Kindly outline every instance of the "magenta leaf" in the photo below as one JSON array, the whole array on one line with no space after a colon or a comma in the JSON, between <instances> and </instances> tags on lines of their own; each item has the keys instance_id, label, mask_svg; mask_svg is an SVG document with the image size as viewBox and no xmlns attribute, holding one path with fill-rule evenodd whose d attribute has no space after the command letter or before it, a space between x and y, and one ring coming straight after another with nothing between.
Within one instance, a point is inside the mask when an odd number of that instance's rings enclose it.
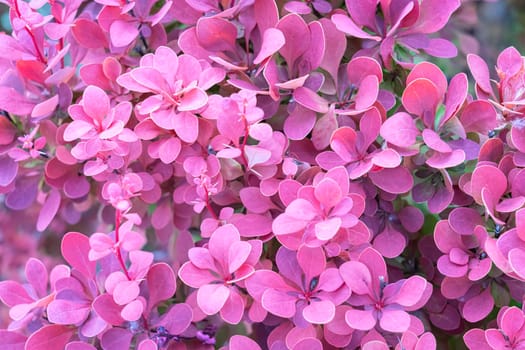
<instances>
[{"instance_id":1,"label":"magenta leaf","mask_svg":"<svg viewBox=\"0 0 525 350\"><path fill-rule=\"evenodd\" d=\"M472 322L476 322L486 317L492 310L494 306L494 299L490 292L490 288L486 288L486 289L476 296L468 300L465 304L462 311L463 316L467 321Z\"/></svg>"},{"instance_id":2,"label":"magenta leaf","mask_svg":"<svg viewBox=\"0 0 525 350\"><path fill-rule=\"evenodd\" d=\"M34 332L27 340L26 345L26 349L43 350L63 350L76 330L72 327L60 325L47 325Z\"/></svg>"},{"instance_id":3,"label":"magenta leaf","mask_svg":"<svg viewBox=\"0 0 525 350\"><path fill-rule=\"evenodd\" d=\"M7 350L23 350L26 342L27 338L26 336L19 333L13 332L6 330L0 330L0 339L2 339L2 347L3 347Z\"/></svg>"},{"instance_id":4,"label":"magenta leaf","mask_svg":"<svg viewBox=\"0 0 525 350\"><path fill-rule=\"evenodd\" d=\"M169 299L175 294L176 288L176 284L175 275L170 266L165 263L158 263L151 266L146 276L146 280L149 292L148 307L150 308L162 301Z\"/></svg>"},{"instance_id":5,"label":"magenta leaf","mask_svg":"<svg viewBox=\"0 0 525 350\"><path fill-rule=\"evenodd\" d=\"M415 120L408 114L403 112L398 112L389 118L382 124L380 133L383 138L388 142L400 147L409 147L415 144L416 138L420 133L416 126Z\"/></svg>"},{"instance_id":6,"label":"magenta leaf","mask_svg":"<svg viewBox=\"0 0 525 350\"><path fill-rule=\"evenodd\" d=\"M63 237L61 247L62 256L72 267L78 270L86 276L91 278L95 273L96 262L90 261L88 258L90 246L88 237L78 232L69 232Z\"/></svg>"}]
</instances>

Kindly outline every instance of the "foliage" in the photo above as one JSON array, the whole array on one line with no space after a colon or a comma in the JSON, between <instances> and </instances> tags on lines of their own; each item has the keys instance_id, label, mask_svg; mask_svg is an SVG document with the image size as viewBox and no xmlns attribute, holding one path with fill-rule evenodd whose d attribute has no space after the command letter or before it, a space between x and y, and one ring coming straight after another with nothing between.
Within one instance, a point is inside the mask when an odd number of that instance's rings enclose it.
<instances>
[{"instance_id":1,"label":"foliage","mask_svg":"<svg viewBox=\"0 0 525 350\"><path fill-rule=\"evenodd\" d=\"M62 1L58 0L7 0L13 32L0 34L0 271L1 331L2 347L28 350L153 349L429 349L466 346L472 349L522 349L525 319L521 306L525 295L525 60L513 46L500 53L494 71L474 52L465 57L474 83L471 92L466 72L448 78L427 56L449 58L458 55L456 45L438 33L467 5L455 0L332 0L278 1L270 0Z\"/></svg>"}]
</instances>

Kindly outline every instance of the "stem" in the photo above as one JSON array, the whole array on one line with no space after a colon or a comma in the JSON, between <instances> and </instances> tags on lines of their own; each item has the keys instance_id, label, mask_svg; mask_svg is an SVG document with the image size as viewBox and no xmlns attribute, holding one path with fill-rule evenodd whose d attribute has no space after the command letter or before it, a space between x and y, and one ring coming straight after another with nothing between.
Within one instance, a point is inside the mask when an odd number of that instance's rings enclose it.
<instances>
[{"instance_id":1,"label":"stem","mask_svg":"<svg viewBox=\"0 0 525 350\"><path fill-rule=\"evenodd\" d=\"M244 127L244 130L245 134L241 145L240 146L241 153L241 157L243 161L246 168L247 169L249 169L248 162L245 152L245 147L247 143L249 132L248 123L246 117L246 103L244 103L243 110L242 118Z\"/></svg>"},{"instance_id":2,"label":"stem","mask_svg":"<svg viewBox=\"0 0 525 350\"><path fill-rule=\"evenodd\" d=\"M39 61L43 63L47 63L46 59L44 58L42 53L41 53L37 44L35 36L30 27L26 24L24 28L30 37L33 44L35 48ZM20 11L18 4L18 0L13 1L16 14L17 14L18 18L22 19Z\"/></svg>"},{"instance_id":3,"label":"stem","mask_svg":"<svg viewBox=\"0 0 525 350\"><path fill-rule=\"evenodd\" d=\"M119 231L121 223L121 212L120 210L116 210L115 219L115 239L117 247L116 248L116 256L119 263L127 279L131 281L132 279L129 275L128 271L124 262L121 252L119 242L120 241L119 236Z\"/></svg>"},{"instance_id":4,"label":"stem","mask_svg":"<svg viewBox=\"0 0 525 350\"><path fill-rule=\"evenodd\" d=\"M211 206L210 200L207 187L205 186L204 185L205 195L205 199L206 207L207 209L215 220L219 220L219 218Z\"/></svg>"},{"instance_id":5,"label":"stem","mask_svg":"<svg viewBox=\"0 0 525 350\"><path fill-rule=\"evenodd\" d=\"M61 51L64 47L64 42L63 38L60 38L59 41L59 51ZM65 57L62 57L61 60L61 68L64 68L65 66Z\"/></svg>"}]
</instances>

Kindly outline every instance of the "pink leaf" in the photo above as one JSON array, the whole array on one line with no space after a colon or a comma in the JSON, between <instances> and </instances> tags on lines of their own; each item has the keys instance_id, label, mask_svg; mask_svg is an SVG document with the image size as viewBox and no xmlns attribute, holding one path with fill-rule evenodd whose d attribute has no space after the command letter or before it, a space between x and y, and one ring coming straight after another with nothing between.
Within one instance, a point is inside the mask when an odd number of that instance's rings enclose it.
<instances>
[{"instance_id":1,"label":"pink leaf","mask_svg":"<svg viewBox=\"0 0 525 350\"><path fill-rule=\"evenodd\" d=\"M279 291L269 288L262 294L262 304L265 309L269 312L277 316L288 318L292 317L296 311L296 297L289 295L283 291Z\"/></svg>"},{"instance_id":2,"label":"pink leaf","mask_svg":"<svg viewBox=\"0 0 525 350\"><path fill-rule=\"evenodd\" d=\"M34 301L27 293L23 286L19 283L14 281L6 280L8 281L0 281L0 299L6 306L12 307L18 304L28 304Z\"/></svg>"},{"instance_id":3,"label":"pink leaf","mask_svg":"<svg viewBox=\"0 0 525 350\"><path fill-rule=\"evenodd\" d=\"M333 217L335 218L331 218L321 221L317 222L315 225L315 229L316 237L320 240L326 241L332 239L336 235L339 230L341 226L342 222L341 218L337 217Z\"/></svg>"},{"instance_id":4,"label":"pink leaf","mask_svg":"<svg viewBox=\"0 0 525 350\"><path fill-rule=\"evenodd\" d=\"M42 232L48 227L57 213L61 202L61 198L60 194L56 189L52 189L49 193L40 211L37 221L37 230Z\"/></svg>"},{"instance_id":5,"label":"pink leaf","mask_svg":"<svg viewBox=\"0 0 525 350\"><path fill-rule=\"evenodd\" d=\"M246 261L251 251L252 247L248 242L240 241L238 242L233 242L229 248L228 253L228 272L231 274L238 270Z\"/></svg>"},{"instance_id":6,"label":"pink leaf","mask_svg":"<svg viewBox=\"0 0 525 350\"><path fill-rule=\"evenodd\" d=\"M122 281L118 282L112 292L115 302L119 305L124 305L129 303L139 296L140 291L139 286L137 281L133 280L129 281Z\"/></svg>"},{"instance_id":7,"label":"pink leaf","mask_svg":"<svg viewBox=\"0 0 525 350\"><path fill-rule=\"evenodd\" d=\"M423 116L425 112L431 113L435 113L437 106L441 99L441 96L435 84L427 79L421 78L415 80L408 85L403 93L402 98L403 105L408 112L415 114L419 116ZM428 128L431 125L427 125Z\"/></svg>"},{"instance_id":8,"label":"pink leaf","mask_svg":"<svg viewBox=\"0 0 525 350\"><path fill-rule=\"evenodd\" d=\"M522 279L525 280L525 253L522 249L517 248L510 250L510 251L508 255L508 259L510 266L515 273Z\"/></svg>"},{"instance_id":9,"label":"pink leaf","mask_svg":"<svg viewBox=\"0 0 525 350\"><path fill-rule=\"evenodd\" d=\"M394 168L399 166L402 160L400 155L396 151L392 149L384 149L384 150L374 153L372 159L372 163L380 167L387 168Z\"/></svg>"},{"instance_id":10,"label":"pink leaf","mask_svg":"<svg viewBox=\"0 0 525 350\"><path fill-rule=\"evenodd\" d=\"M419 276L412 276L403 282L396 294L392 296L393 297L387 301L390 303L396 303L400 305L405 307L409 307L414 305L418 303L422 298L427 287L428 283L425 279Z\"/></svg>"},{"instance_id":11,"label":"pink leaf","mask_svg":"<svg viewBox=\"0 0 525 350\"><path fill-rule=\"evenodd\" d=\"M153 340L149 339L145 339L139 343L137 350L156 350L158 349L157 345Z\"/></svg>"},{"instance_id":12,"label":"pink leaf","mask_svg":"<svg viewBox=\"0 0 525 350\"><path fill-rule=\"evenodd\" d=\"M319 113L328 113L328 102L323 98L313 91L306 87L301 86L295 89L293 93L294 99L301 105L306 108Z\"/></svg>"},{"instance_id":13,"label":"pink leaf","mask_svg":"<svg viewBox=\"0 0 525 350\"><path fill-rule=\"evenodd\" d=\"M92 307L102 319L111 325L117 326L121 325L124 321L120 314L121 310L122 310L121 306L117 305L114 301L112 296L108 294L102 294L97 297L93 302Z\"/></svg>"},{"instance_id":14,"label":"pink leaf","mask_svg":"<svg viewBox=\"0 0 525 350\"><path fill-rule=\"evenodd\" d=\"M311 248L306 246L302 246L297 253L297 260L299 264L305 275L307 281L308 281L319 275L325 270L326 266L326 260L325 255L321 247Z\"/></svg>"},{"instance_id":15,"label":"pink leaf","mask_svg":"<svg viewBox=\"0 0 525 350\"><path fill-rule=\"evenodd\" d=\"M498 202L500 198L507 190L507 178L501 170L491 165L480 165L473 171L471 179L471 189L472 197L480 204L482 203L481 194L483 188L489 189L492 197Z\"/></svg>"},{"instance_id":16,"label":"pink leaf","mask_svg":"<svg viewBox=\"0 0 525 350\"><path fill-rule=\"evenodd\" d=\"M147 92L155 92L159 93L168 90L167 83L164 77L159 70L155 69L151 67L139 67L134 69L129 73L134 82L140 84L139 92L146 90L150 90ZM135 90L133 86L124 86L132 89L130 90Z\"/></svg>"},{"instance_id":17,"label":"pink leaf","mask_svg":"<svg viewBox=\"0 0 525 350\"><path fill-rule=\"evenodd\" d=\"M112 44L116 47L125 47L132 43L136 39L139 34L139 30L137 28L138 22L133 22L121 20L116 20L111 24L109 32Z\"/></svg>"},{"instance_id":18,"label":"pink leaf","mask_svg":"<svg viewBox=\"0 0 525 350\"><path fill-rule=\"evenodd\" d=\"M230 338L229 345L229 350L261 350L260 346L253 340L245 336L239 335L235 335Z\"/></svg>"},{"instance_id":19,"label":"pink leaf","mask_svg":"<svg viewBox=\"0 0 525 350\"><path fill-rule=\"evenodd\" d=\"M402 253L406 246L407 240L405 236L401 233L391 227L388 224L383 231L375 237L373 243L373 247L379 251L384 257L390 258L394 258L398 256Z\"/></svg>"},{"instance_id":20,"label":"pink leaf","mask_svg":"<svg viewBox=\"0 0 525 350\"><path fill-rule=\"evenodd\" d=\"M75 21L73 26L71 29L73 36L80 45L86 48L91 49L95 49L103 47L108 47L108 43L105 35L102 30L97 23L91 20L84 18L80 18Z\"/></svg>"},{"instance_id":21,"label":"pink leaf","mask_svg":"<svg viewBox=\"0 0 525 350\"><path fill-rule=\"evenodd\" d=\"M24 346L26 342L27 337L26 336L19 333L9 331L5 330L0 330L0 339L2 339L2 347L6 350L24 350Z\"/></svg>"},{"instance_id":22,"label":"pink leaf","mask_svg":"<svg viewBox=\"0 0 525 350\"><path fill-rule=\"evenodd\" d=\"M335 315L335 307L332 301L326 300L322 300L318 301L313 301L307 306L303 310L303 317L309 322L313 324L324 324L328 323L334 319Z\"/></svg>"},{"instance_id":23,"label":"pink leaf","mask_svg":"<svg viewBox=\"0 0 525 350\"><path fill-rule=\"evenodd\" d=\"M310 39L310 34L309 29L302 17L296 14L288 14L280 19L276 27L278 29L284 34L285 39L285 43L279 51L290 67L292 66L299 57L308 50L311 44Z\"/></svg>"},{"instance_id":24,"label":"pink leaf","mask_svg":"<svg viewBox=\"0 0 525 350\"><path fill-rule=\"evenodd\" d=\"M498 69L502 71L505 76L509 77L514 75L518 73L520 69L522 69L523 64L521 55L517 49L511 46L502 51L499 55L497 59L497 65Z\"/></svg>"},{"instance_id":25,"label":"pink leaf","mask_svg":"<svg viewBox=\"0 0 525 350\"><path fill-rule=\"evenodd\" d=\"M470 350L492 350L493 348L487 344L484 331L480 329L472 329L467 331L463 337L465 343Z\"/></svg>"},{"instance_id":26,"label":"pink leaf","mask_svg":"<svg viewBox=\"0 0 525 350\"><path fill-rule=\"evenodd\" d=\"M48 277L48 273L46 268L43 262L38 259L34 258L29 258L26 264L25 269L25 273L27 280L33 287L39 296L43 296L47 294Z\"/></svg>"},{"instance_id":27,"label":"pink leaf","mask_svg":"<svg viewBox=\"0 0 525 350\"><path fill-rule=\"evenodd\" d=\"M101 344L103 349L129 349L132 341L133 335L128 329L122 328L111 328L103 334L101 340Z\"/></svg>"},{"instance_id":28,"label":"pink leaf","mask_svg":"<svg viewBox=\"0 0 525 350\"><path fill-rule=\"evenodd\" d=\"M391 309L386 308L382 310L382 315L380 319L380 327L385 330L390 332L399 333L407 331L410 325L410 316L405 310Z\"/></svg>"},{"instance_id":29,"label":"pink leaf","mask_svg":"<svg viewBox=\"0 0 525 350\"><path fill-rule=\"evenodd\" d=\"M282 32L275 28L269 28L264 31L262 44L261 48L256 56L253 61L254 64L259 64L282 48L285 43L285 38Z\"/></svg>"},{"instance_id":30,"label":"pink leaf","mask_svg":"<svg viewBox=\"0 0 525 350\"><path fill-rule=\"evenodd\" d=\"M370 289L371 279L372 278L369 270L366 265L360 262L354 261L349 261L340 266L340 271L341 275L346 284L349 286L353 293L359 294L361 295L369 293Z\"/></svg>"},{"instance_id":31,"label":"pink leaf","mask_svg":"<svg viewBox=\"0 0 525 350\"><path fill-rule=\"evenodd\" d=\"M60 299L55 299L48 305L47 310L47 314L50 322L58 324L69 325L79 324L87 318L91 309L89 303L85 303L76 301Z\"/></svg>"},{"instance_id":32,"label":"pink leaf","mask_svg":"<svg viewBox=\"0 0 525 350\"><path fill-rule=\"evenodd\" d=\"M225 19L218 17L201 17L197 23L196 28L196 34L199 42L206 50L215 51L235 51L235 43L237 36L237 30L235 25Z\"/></svg>"},{"instance_id":33,"label":"pink leaf","mask_svg":"<svg viewBox=\"0 0 525 350\"><path fill-rule=\"evenodd\" d=\"M94 129L92 124L82 120L74 120L68 125L64 132L63 137L65 141L73 141L81 138L86 135L90 131Z\"/></svg>"},{"instance_id":34,"label":"pink leaf","mask_svg":"<svg viewBox=\"0 0 525 350\"><path fill-rule=\"evenodd\" d=\"M149 293L148 306L151 309L155 305L162 301L169 299L175 294L176 288L176 280L175 275L171 267L165 263L157 263L152 265L147 274L146 279Z\"/></svg>"},{"instance_id":35,"label":"pink leaf","mask_svg":"<svg viewBox=\"0 0 525 350\"><path fill-rule=\"evenodd\" d=\"M314 192L315 197L321 204L325 209L334 208L341 200L343 194L339 185L334 180L329 178L325 178L318 183L315 187Z\"/></svg>"},{"instance_id":36,"label":"pink leaf","mask_svg":"<svg viewBox=\"0 0 525 350\"><path fill-rule=\"evenodd\" d=\"M219 284L208 284L199 288L197 295L197 302L200 308L205 314L209 315L213 315L220 311L226 302L230 294L230 290L226 286Z\"/></svg>"},{"instance_id":37,"label":"pink leaf","mask_svg":"<svg viewBox=\"0 0 525 350\"><path fill-rule=\"evenodd\" d=\"M367 331L375 327L376 323L376 319L373 315L372 310L363 310L351 309L346 312L345 317L346 323L352 328L359 330Z\"/></svg>"},{"instance_id":38,"label":"pink leaf","mask_svg":"<svg viewBox=\"0 0 525 350\"><path fill-rule=\"evenodd\" d=\"M484 221L480 214L475 210L471 208L464 208L460 207L451 211L449 215L449 222L452 229L458 233L464 235L470 235L474 233L474 228L478 225L483 225Z\"/></svg>"},{"instance_id":39,"label":"pink leaf","mask_svg":"<svg viewBox=\"0 0 525 350\"><path fill-rule=\"evenodd\" d=\"M36 105L33 109L31 113L31 117L36 119L48 116L49 115L54 111L59 101L59 97L60 96L56 95Z\"/></svg>"},{"instance_id":40,"label":"pink leaf","mask_svg":"<svg viewBox=\"0 0 525 350\"><path fill-rule=\"evenodd\" d=\"M144 310L144 306L142 302L140 302L142 301L137 299L132 301L126 305L125 305L121 311L121 315L125 321L137 321L141 317Z\"/></svg>"},{"instance_id":41,"label":"pink leaf","mask_svg":"<svg viewBox=\"0 0 525 350\"><path fill-rule=\"evenodd\" d=\"M110 103L109 99L107 95L101 88L94 86L88 86L84 91L82 99L85 113L95 120L101 122L106 116L110 109Z\"/></svg>"},{"instance_id":42,"label":"pink leaf","mask_svg":"<svg viewBox=\"0 0 525 350\"><path fill-rule=\"evenodd\" d=\"M305 138L312 129L316 121L316 114L314 111L305 108L299 105L294 110L286 119L284 123L284 131L287 137L292 140L301 140Z\"/></svg>"},{"instance_id":43,"label":"pink leaf","mask_svg":"<svg viewBox=\"0 0 525 350\"><path fill-rule=\"evenodd\" d=\"M416 138L420 133L413 118L408 114L404 112L398 112L389 118L382 124L380 132L381 136L388 142L400 147L409 147L415 144Z\"/></svg>"},{"instance_id":44,"label":"pink leaf","mask_svg":"<svg viewBox=\"0 0 525 350\"><path fill-rule=\"evenodd\" d=\"M244 313L245 303L241 296L235 290L231 290L228 298L223 306L220 311L220 315L223 320L230 324L238 324L241 320Z\"/></svg>"},{"instance_id":45,"label":"pink leaf","mask_svg":"<svg viewBox=\"0 0 525 350\"><path fill-rule=\"evenodd\" d=\"M194 88L186 92L180 101L178 108L179 111L194 111L199 109L203 107L207 104L208 100L208 96L202 89L198 88Z\"/></svg>"},{"instance_id":46,"label":"pink leaf","mask_svg":"<svg viewBox=\"0 0 525 350\"><path fill-rule=\"evenodd\" d=\"M67 262L74 268L78 270L86 276L91 277L95 275L96 262L89 261L88 257L90 248L89 239L83 234L76 232L68 232L62 239L61 249L62 255Z\"/></svg>"},{"instance_id":47,"label":"pink leaf","mask_svg":"<svg viewBox=\"0 0 525 350\"><path fill-rule=\"evenodd\" d=\"M471 72L477 84L483 91L487 93L491 93L492 89L490 81L490 75L488 67L484 60L478 56L474 54L468 54L467 57L467 62Z\"/></svg>"},{"instance_id":48,"label":"pink leaf","mask_svg":"<svg viewBox=\"0 0 525 350\"><path fill-rule=\"evenodd\" d=\"M376 41L380 41L382 39L378 36L373 36L364 31L355 24L348 16L340 14L334 14L331 19L338 29L343 32L351 36L364 39L368 39Z\"/></svg>"},{"instance_id":49,"label":"pink leaf","mask_svg":"<svg viewBox=\"0 0 525 350\"><path fill-rule=\"evenodd\" d=\"M462 314L466 321L474 323L481 320L487 316L492 310L494 306L494 299L491 294L490 289L491 288L487 288L479 294L473 297L466 301L462 310Z\"/></svg>"},{"instance_id":50,"label":"pink leaf","mask_svg":"<svg viewBox=\"0 0 525 350\"><path fill-rule=\"evenodd\" d=\"M497 114L493 105L487 101L477 100L468 104L461 113L460 118L462 124L466 132L476 132L486 134L491 130L495 128L497 124Z\"/></svg>"},{"instance_id":51,"label":"pink leaf","mask_svg":"<svg viewBox=\"0 0 525 350\"><path fill-rule=\"evenodd\" d=\"M413 181L412 174L404 167L397 167L395 168L385 168L380 171L373 171L369 173L369 175L373 183L378 187L390 193L397 194L408 192L413 186Z\"/></svg>"},{"instance_id":52,"label":"pink leaf","mask_svg":"<svg viewBox=\"0 0 525 350\"><path fill-rule=\"evenodd\" d=\"M182 141L190 143L194 143L197 139L199 131L198 118L193 114L189 112L183 112L177 114L174 118L173 123L173 127L179 137Z\"/></svg>"},{"instance_id":53,"label":"pink leaf","mask_svg":"<svg viewBox=\"0 0 525 350\"><path fill-rule=\"evenodd\" d=\"M26 343L25 349L38 350L63 350L76 330L73 327L60 325L46 325L35 332L31 334Z\"/></svg>"},{"instance_id":54,"label":"pink leaf","mask_svg":"<svg viewBox=\"0 0 525 350\"><path fill-rule=\"evenodd\" d=\"M363 79L360 86L357 94L355 98L355 108L358 110L363 110L372 106L378 98L379 88L379 82L376 76L370 75Z\"/></svg>"}]
</instances>

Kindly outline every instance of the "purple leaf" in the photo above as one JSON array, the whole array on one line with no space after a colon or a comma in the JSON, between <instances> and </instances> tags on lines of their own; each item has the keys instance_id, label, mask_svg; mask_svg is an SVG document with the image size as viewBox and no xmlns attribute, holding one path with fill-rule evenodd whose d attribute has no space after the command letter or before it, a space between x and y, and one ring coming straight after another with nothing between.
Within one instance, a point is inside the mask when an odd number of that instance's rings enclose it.
<instances>
[{"instance_id":1,"label":"purple leaf","mask_svg":"<svg viewBox=\"0 0 525 350\"><path fill-rule=\"evenodd\" d=\"M50 322L58 324L69 325L73 325L78 324L85 320L88 316L90 312L91 308L90 303L74 301L73 300L55 299L48 305L47 310L48 317Z\"/></svg>"},{"instance_id":2,"label":"purple leaf","mask_svg":"<svg viewBox=\"0 0 525 350\"><path fill-rule=\"evenodd\" d=\"M175 275L171 267L165 263L157 263L151 266L146 276L146 280L149 292L148 305L149 310L160 302L171 298L175 294L176 288L176 280Z\"/></svg>"},{"instance_id":3,"label":"purple leaf","mask_svg":"<svg viewBox=\"0 0 525 350\"><path fill-rule=\"evenodd\" d=\"M188 304L184 303L175 304L164 314L160 323L165 326L169 333L177 335L183 333L190 325L193 317L193 313L191 308Z\"/></svg>"},{"instance_id":4,"label":"purple leaf","mask_svg":"<svg viewBox=\"0 0 525 350\"><path fill-rule=\"evenodd\" d=\"M100 342L104 350L117 349L129 349L132 341L133 335L130 330L123 328L111 328L103 334Z\"/></svg>"}]
</instances>

